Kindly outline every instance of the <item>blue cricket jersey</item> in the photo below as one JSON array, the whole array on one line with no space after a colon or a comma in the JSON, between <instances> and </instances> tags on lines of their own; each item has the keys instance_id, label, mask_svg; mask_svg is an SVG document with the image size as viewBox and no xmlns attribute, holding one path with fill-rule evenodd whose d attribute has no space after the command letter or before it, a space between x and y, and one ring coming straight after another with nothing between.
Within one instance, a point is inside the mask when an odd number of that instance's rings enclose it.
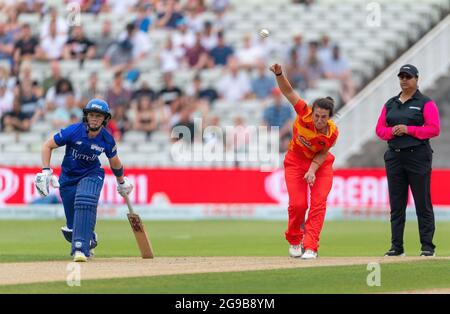
<instances>
[{"instance_id":1,"label":"blue cricket jersey","mask_svg":"<svg viewBox=\"0 0 450 314\"><path fill-rule=\"evenodd\" d=\"M65 155L62 163L60 180L59 181L61 186L69 185L77 183L83 177L96 175L104 177L104 171L101 167L101 164L98 157L103 153L109 158L116 156L117 152L116 144L112 135L103 127L99 134L93 138L88 137L87 127L85 123L76 123L64 128L54 135L54 140L58 146L62 146L66 145Z\"/></svg>"}]
</instances>

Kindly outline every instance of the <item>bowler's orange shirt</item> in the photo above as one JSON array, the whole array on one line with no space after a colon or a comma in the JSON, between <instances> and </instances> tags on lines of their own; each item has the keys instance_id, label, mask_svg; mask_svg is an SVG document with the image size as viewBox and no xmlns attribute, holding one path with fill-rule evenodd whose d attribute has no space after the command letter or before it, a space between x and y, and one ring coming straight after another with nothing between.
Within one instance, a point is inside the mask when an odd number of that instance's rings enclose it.
<instances>
[{"instance_id":1,"label":"bowler's orange shirt","mask_svg":"<svg viewBox=\"0 0 450 314\"><path fill-rule=\"evenodd\" d=\"M308 159L313 159L316 154L324 150L331 148L336 142L338 135L338 128L332 120L328 120L328 134L319 133L315 128L312 115L312 109L301 99L295 104L294 108L297 114L298 114L293 125L293 137L289 145L289 150L300 154L304 156Z\"/></svg>"}]
</instances>

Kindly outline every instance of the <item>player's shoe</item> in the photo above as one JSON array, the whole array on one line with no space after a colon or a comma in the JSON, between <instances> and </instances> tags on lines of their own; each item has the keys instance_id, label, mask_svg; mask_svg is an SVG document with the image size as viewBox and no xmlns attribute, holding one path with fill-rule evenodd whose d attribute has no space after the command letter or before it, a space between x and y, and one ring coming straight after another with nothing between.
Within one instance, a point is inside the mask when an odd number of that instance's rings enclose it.
<instances>
[{"instance_id":1,"label":"player's shoe","mask_svg":"<svg viewBox=\"0 0 450 314\"><path fill-rule=\"evenodd\" d=\"M73 261L76 262L87 262L87 258L83 252L79 251L75 251L74 256L74 257Z\"/></svg>"},{"instance_id":2,"label":"player's shoe","mask_svg":"<svg viewBox=\"0 0 450 314\"><path fill-rule=\"evenodd\" d=\"M422 251L420 255L420 256L427 257L434 257L436 256L435 251L431 251L427 250L426 251Z\"/></svg>"},{"instance_id":3,"label":"player's shoe","mask_svg":"<svg viewBox=\"0 0 450 314\"><path fill-rule=\"evenodd\" d=\"M295 258L301 257L303 252L302 253L302 249L301 245L290 245L289 248L289 256Z\"/></svg>"},{"instance_id":4,"label":"player's shoe","mask_svg":"<svg viewBox=\"0 0 450 314\"><path fill-rule=\"evenodd\" d=\"M301 257L301 259L308 260L312 259L316 259L318 256L317 252L314 251L310 249L307 249L303 254Z\"/></svg>"},{"instance_id":5,"label":"player's shoe","mask_svg":"<svg viewBox=\"0 0 450 314\"><path fill-rule=\"evenodd\" d=\"M90 257L88 258L92 259L93 258L95 254L95 250L94 250L98 245L98 236L94 231L93 238L90 242Z\"/></svg>"},{"instance_id":6,"label":"player's shoe","mask_svg":"<svg viewBox=\"0 0 450 314\"><path fill-rule=\"evenodd\" d=\"M61 231L63 235L67 242L68 241L70 244L72 241L73 230L68 228L67 226L63 226L62 228L61 226Z\"/></svg>"},{"instance_id":7,"label":"player's shoe","mask_svg":"<svg viewBox=\"0 0 450 314\"><path fill-rule=\"evenodd\" d=\"M405 251L401 250L390 249L390 250L386 252L384 256L387 257L401 257L405 256L404 252Z\"/></svg>"}]
</instances>

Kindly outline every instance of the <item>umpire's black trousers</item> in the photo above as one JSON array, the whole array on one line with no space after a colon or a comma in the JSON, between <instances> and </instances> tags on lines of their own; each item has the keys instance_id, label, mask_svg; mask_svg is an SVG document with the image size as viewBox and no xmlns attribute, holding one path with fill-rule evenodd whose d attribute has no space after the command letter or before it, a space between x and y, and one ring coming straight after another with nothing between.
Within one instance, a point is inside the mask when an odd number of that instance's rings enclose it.
<instances>
[{"instance_id":1,"label":"umpire's black trousers","mask_svg":"<svg viewBox=\"0 0 450 314\"><path fill-rule=\"evenodd\" d=\"M425 144L404 149L388 149L384 156L388 182L391 211L391 217L392 249L403 251L403 239L406 216L406 210L408 199L408 187L411 187L418 219L421 247L422 251L434 251L435 247L433 243L433 238L435 230L435 222L430 193L430 186L432 159L433 152L428 142Z\"/></svg>"}]
</instances>

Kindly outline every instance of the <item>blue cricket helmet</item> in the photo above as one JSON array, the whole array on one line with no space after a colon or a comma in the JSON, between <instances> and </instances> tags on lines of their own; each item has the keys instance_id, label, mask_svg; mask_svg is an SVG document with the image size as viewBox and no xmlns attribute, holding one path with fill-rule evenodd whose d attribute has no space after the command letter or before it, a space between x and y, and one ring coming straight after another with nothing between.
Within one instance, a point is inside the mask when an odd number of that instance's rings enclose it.
<instances>
[{"instance_id":1,"label":"blue cricket helmet","mask_svg":"<svg viewBox=\"0 0 450 314\"><path fill-rule=\"evenodd\" d=\"M83 110L83 115L84 113L83 120L85 122L87 122L87 114L90 112L95 112L103 114L105 117L103 124L105 127L111 117L111 114L108 103L102 99L98 99L94 98L94 99L90 100L87 104Z\"/></svg>"}]
</instances>

